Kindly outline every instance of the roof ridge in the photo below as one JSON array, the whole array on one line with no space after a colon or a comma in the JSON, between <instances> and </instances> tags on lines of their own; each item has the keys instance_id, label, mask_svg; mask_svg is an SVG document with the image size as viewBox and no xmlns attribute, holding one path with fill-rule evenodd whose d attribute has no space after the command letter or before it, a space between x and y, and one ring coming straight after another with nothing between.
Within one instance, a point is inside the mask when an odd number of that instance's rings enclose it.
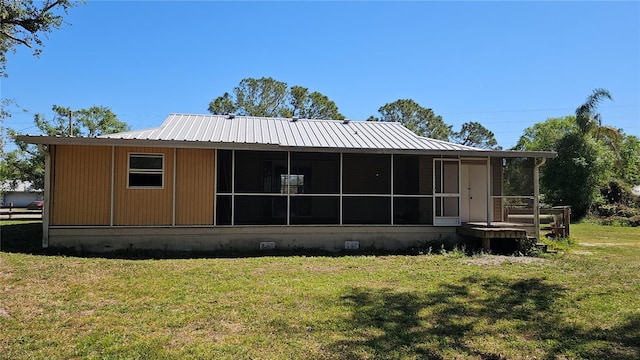
<instances>
[{"instance_id":1,"label":"roof ridge","mask_svg":"<svg viewBox=\"0 0 640 360\"><path fill-rule=\"evenodd\" d=\"M295 118L297 122L298 121L330 121L343 122L343 119L315 119L295 117L286 117L265 116L247 115L243 115L233 114L234 118L241 118L267 119L280 120L291 121ZM177 112L175 113L170 113L168 117L175 116L190 116L213 117L227 117L232 114L211 114L191 113L187 113ZM361 122L367 122L367 120L359 120L349 119L350 121Z\"/></svg>"}]
</instances>

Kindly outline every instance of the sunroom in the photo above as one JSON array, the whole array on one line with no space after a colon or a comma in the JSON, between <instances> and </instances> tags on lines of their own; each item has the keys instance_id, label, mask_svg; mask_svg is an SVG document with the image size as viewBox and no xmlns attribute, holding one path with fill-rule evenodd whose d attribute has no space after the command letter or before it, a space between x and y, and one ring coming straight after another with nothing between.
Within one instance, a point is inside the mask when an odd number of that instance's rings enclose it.
<instances>
[{"instance_id":1,"label":"sunroom","mask_svg":"<svg viewBox=\"0 0 640 360\"><path fill-rule=\"evenodd\" d=\"M218 150L217 154L216 189L216 225L438 225L451 226L460 225L461 221L486 220L486 214L479 211L475 213L473 204L461 204L461 189L477 188L476 201L484 203L491 188L487 186L487 169L490 165L490 158L482 159L436 158L426 155L311 152L256 151L243 150ZM485 173L483 179L470 183L468 177L463 180L460 175L461 169L469 169L469 165L480 166ZM485 204L480 210L487 210Z\"/></svg>"}]
</instances>

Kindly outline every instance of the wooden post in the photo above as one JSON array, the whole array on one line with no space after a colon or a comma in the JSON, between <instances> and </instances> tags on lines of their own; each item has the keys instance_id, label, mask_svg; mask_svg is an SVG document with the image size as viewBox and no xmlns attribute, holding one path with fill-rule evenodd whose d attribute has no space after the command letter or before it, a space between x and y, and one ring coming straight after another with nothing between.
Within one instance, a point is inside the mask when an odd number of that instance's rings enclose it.
<instances>
[{"instance_id":1,"label":"wooden post","mask_svg":"<svg viewBox=\"0 0 640 360\"><path fill-rule=\"evenodd\" d=\"M72 119L73 113L74 112L70 111L69 116L69 136L72 137L73 137L73 124Z\"/></svg>"},{"instance_id":2,"label":"wooden post","mask_svg":"<svg viewBox=\"0 0 640 360\"><path fill-rule=\"evenodd\" d=\"M44 198L43 197L44 203L42 211L42 223L43 227L42 246L44 248L48 248L49 242L49 224L51 204L51 172L52 166L51 161L51 149L50 145L39 144L38 147L39 151L45 156L45 179Z\"/></svg>"},{"instance_id":3,"label":"wooden post","mask_svg":"<svg viewBox=\"0 0 640 360\"><path fill-rule=\"evenodd\" d=\"M571 214L570 208L569 206L565 206L563 210L563 219L565 228L565 232L567 239L570 235L570 221L571 223L570 216L570 212Z\"/></svg>"},{"instance_id":4,"label":"wooden post","mask_svg":"<svg viewBox=\"0 0 640 360\"><path fill-rule=\"evenodd\" d=\"M535 234L537 241L540 241L540 220L539 197L539 168L546 162L546 158L542 158L541 163L537 164L534 157L534 169L533 173L534 179L533 183L534 187L534 218Z\"/></svg>"}]
</instances>

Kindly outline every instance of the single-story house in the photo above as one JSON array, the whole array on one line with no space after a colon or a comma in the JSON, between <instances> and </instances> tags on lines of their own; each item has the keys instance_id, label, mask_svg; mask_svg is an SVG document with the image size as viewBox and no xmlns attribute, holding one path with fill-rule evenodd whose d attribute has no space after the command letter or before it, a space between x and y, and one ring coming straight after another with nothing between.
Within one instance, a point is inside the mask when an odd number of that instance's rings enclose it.
<instances>
[{"instance_id":1,"label":"single-story house","mask_svg":"<svg viewBox=\"0 0 640 360\"><path fill-rule=\"evenodd\" d=\"M25 207L34 201L43 200L43 189L36 189L31 182L18 180L7 180L0 182L0 206L7 207L11 206L16 207Z\"/></svg>"},{"instance_id":2,"label":"single-story house","mask_svg":"<svg viewBox=\"0 0 640 360\"><path fill-rule=\"evenodd\" d=\"M36 144L46 156L44 227L43 246L69 247L90 251L105 251L128 248L207 251L312 248L333 251L349 248L403 249L434 240L455 242L458 237L456 229L465 223L477 221L488 223L502 220L502 185L503 159L513 157L538 159L534 177L544 159L556 155L550 152L495 151L475 148L418 136L399 123L251 117L247 116L171 114L160 127L88 138L73 137L21 136L22 140Z\"/></svg>"}]
</instances>

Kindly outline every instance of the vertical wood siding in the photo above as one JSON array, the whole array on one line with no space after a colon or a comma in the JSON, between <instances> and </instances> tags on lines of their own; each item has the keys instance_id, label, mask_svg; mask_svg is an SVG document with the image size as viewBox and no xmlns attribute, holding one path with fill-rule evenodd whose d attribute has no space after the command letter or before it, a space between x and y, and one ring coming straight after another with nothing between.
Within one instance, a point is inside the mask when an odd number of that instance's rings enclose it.
<instances>
[{"instance_id":1,"label":"vertical wood siding","mask_svg":"<svg viewBox=\"0 0 640 360\"><path fill-rule=\"evenodd\" d=\"M109 225L110 221L111 164L111 147L95 146L84 146L56 145L54 149L55 172L53 177L51 221L51 225Z\"/></svg>"},{"instance_id":2,"label":"vertical wood siding","mask_svg":"<svg viewBox=\"0 0 640 360\"><path fill-rule=\"evenodd\" d=\"M214 150L199 149L177 149L176 176L176 225L212 225L214 217L214 200L215 196L214 189L215 159L215 154Z\"/></svg>"},{"instance_id":3,"label":"vertical wood siding","mask_svg":"<svg viewBox=\"0 0 640 360\"><path fill-rule=\"evenodd\" d=\"M115 184L114 225L171 225L173 216L173 161L174 150L170 148L128 147L115 147ZM163 189L152 188L144 189L127 189L129 153L164 154Z\"/></svg>"}]
</instances>

